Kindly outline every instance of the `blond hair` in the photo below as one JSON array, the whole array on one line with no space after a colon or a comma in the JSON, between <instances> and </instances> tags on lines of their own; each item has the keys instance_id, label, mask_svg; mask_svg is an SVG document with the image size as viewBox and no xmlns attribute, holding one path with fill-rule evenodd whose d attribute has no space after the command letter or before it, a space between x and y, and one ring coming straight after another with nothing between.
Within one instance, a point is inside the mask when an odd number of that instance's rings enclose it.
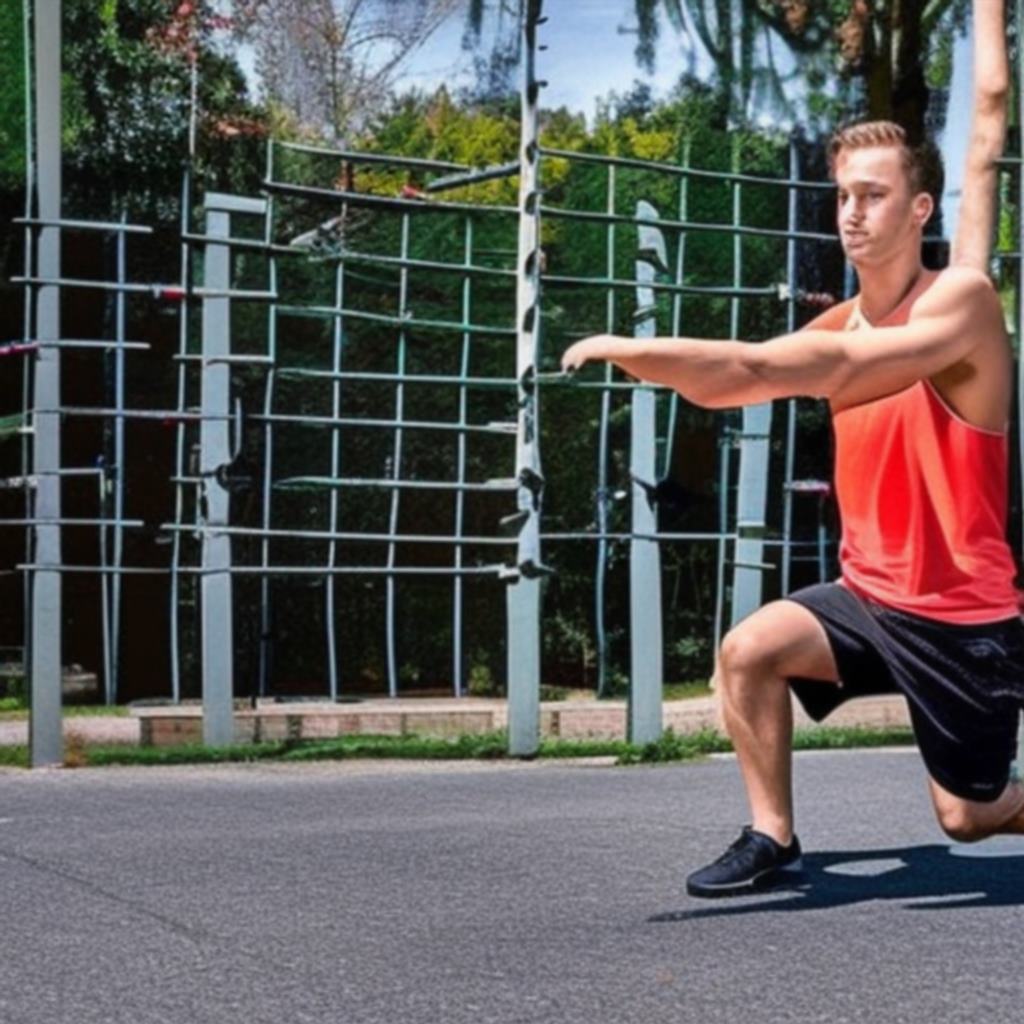
<instances>
[{"instance_id":1,"label":"blond hair","mask_svg":"<svg viewBox=\"0 0 1024 1024\"><path fill-rule=\"evenodd\" d=\"M830 174L834 179L836 162L840 153L846 150L876 147L892 147L898 149L912 193L929 192L937 205L940 200L943 188L943 168L938 148L928 139L916 144L911 144L903 127L891 121L878 120L851 124L836 131L829 142L827 153Z\"/></svg>"}]
</instances>

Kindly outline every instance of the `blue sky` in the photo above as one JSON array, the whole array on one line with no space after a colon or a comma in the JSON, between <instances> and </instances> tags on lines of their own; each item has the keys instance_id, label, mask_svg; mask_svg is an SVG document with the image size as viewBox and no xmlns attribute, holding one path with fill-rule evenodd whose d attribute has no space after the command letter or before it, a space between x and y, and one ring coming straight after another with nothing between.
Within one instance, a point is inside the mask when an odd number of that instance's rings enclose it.
<instances>
[{"instance_id":1,"label":"blue sky","mask_svg":"<svg viewBox=\"0 0 1024 1024\"><path fill-rule=\"evenodd\" d=\"M541 102L547 107L567 106L590 117L594 114L597 99L612 91L625 92L639 78L650 84L657 94L667 91L685 68L689 51L688 40L663 25L657 53L655 74L651 76L637 66L633 53L637 37L627 31L636 26L632 0L589 0L583 3L566 0L546 0L543 10L549 21L540 28L540 40L550 48L538 55L538 74L550 82ZM438 30L410 62L402 81L430 90L443 80L457 85L471 83L472 55L460 49L465 16L458 14Z\"/></svg>"}]
</instances>

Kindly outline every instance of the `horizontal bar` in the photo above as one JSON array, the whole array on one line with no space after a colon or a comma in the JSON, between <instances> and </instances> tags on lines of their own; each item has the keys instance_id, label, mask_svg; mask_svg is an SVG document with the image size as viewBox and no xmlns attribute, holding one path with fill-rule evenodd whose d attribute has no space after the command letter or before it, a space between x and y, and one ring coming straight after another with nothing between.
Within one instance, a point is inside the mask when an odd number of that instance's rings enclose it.
<instances>
[{"instance_id":1,"label":"horizontal bar","mask_svg":"<svg viewBox=\"0 0 1024 1024\"><path fill-rule=\"evenodd\" d=\"M497 179L518 175L520 171L520 161L516 161L500 165L469 170L464 173L458 173L436 179L425 185L425 190L429 192L440 191L462 187Z\"/></svg>"},{"instance_id":2,"label":"horizontal bar","mask_svg":"<svg viewBox=\"0 0 1024 1024\"><path fill-rule=\"evenodd\" d=\"M380 566L322 566L298 567L276 566L232 566L229 571L231 575L287 576L294 575L321 577L344 575L421 576L458 576L497 575L509 572L513 567L501 563L493 565L465 567L399 566L390 567ZM225 570L204 569L200 567L179 567L176 571L187 574L206 575Z\"/></svg>"},{"instance_id":3,"label":"horizontal bar","mask_svg":"<svg viewBox=\"0 0 1024 1024\"><path fill-rule=\"evenodd\" d=\"M426 320L417 318L373 313L336 307L320 306L298 306L282 304L275 307L276 313L294 316L326 316L379 323L402 327L413 327L426 330L440 330L448 332L511 337L517 334L515 328L507 328L442 321Z\"/></svg>"},{"instance_id":4,"label":"horizontal bar","mask_svg":"<svg viewBox=\"0 0 1024 1024\"><path fill-rule=\"evenodd\" d=\"M268 202L266 198L241 196L233 193L215 192L209 192L203 197L202 210L207 211L216 211L256 216L262 216L266 214L268 206Z\"/></svg>"},{"instance_id":5,"label":"horizontal bar","mask_svg":"<svg viewBox=\"0 0 1024 1024\"><path fill-rule=\"evenodd\" d=\"M52 415L90 416L131 419L151 419L163 421L169 426L192 422L235 421L235 415L204 415L198 412L185 412L170 410L150 410L62 406L54 409L33 409L28 411L37 415L47 414Z\"/></svg>"},{"instance_id":6,"label":"horizontal bar","mask_svg":"<svg viewBox=\"0 0 1024 1024\"><path fill-rule=\"evenodd\" d=\"M796 240L839 243L839 235L765 228L725 223L708 223L659 219L644 219L626 215L574 210L556 207L540 206L540 215L559 219L578 220L606 224L616 223L657 228L664 228L675 231L693 231L736 234L757 237L775 238L781 240Z\"/></svg>"},{"instance_id":7,"label":"horizontal bar","mask_svg":"<svg viewBox=\"0 0 1024 1024\"><path fill-rule=\"evenodd\" d=\"M283 422L317 426L346 427L363 427L396 429L453 431L463 433L478 433L511 436L515 435L517 428L516 423L502 424L463 424L446 422L416 421L309 416L278 414L252 414L249 419L259 422Z\"/></svg>"},{"instance_id":8,"label":"horizontal bar","mask_svg":"<svg viewBox=\"0 0 1024 1024\"><path fill-rule=\"evenodd\" d=\"M675 174L681 177L708 178L715 181L731 181L739 184L774 185L784 188L810 188L827 189L836 187L836 181L805 181L799 178L776 178L755 174L739 174L734 171L714 171L693 167L683 167L678 164L668 164L663 161L638 160L634 157L611 157L598 153L579 153L572 150L554 150L543 144L540 148L541 156L585 164L609 164L615 167L631 167L641 171L655 171L667 174Z\"/></svg>"},{"instance_id":9,"label":"horizontal bar","mask_svg":"<svg viewBox=\"0 0 1024 1024\"><path fill-rule=\"evenodd\" d=\"M70 468L48 471L37 472L26 476L18 476L0 479L0 489L9 489L32 488L37 485L38 478L43 477L48 478L53 477L60 478L69 477L106 476L106 469L99 467L90 468Z\"/></svg>"},{"instance_id":10,"label":"horizontal bar","mask_svg":"<svg viewBox=\"0 0 1024 1024\"><path fill-rule=\"evenodd\" d=\"M385 154L363 153L345 150L339 150L303 144L273 140L272 145L285 150L337 157L357 163L374 163L393 164L397 166L456 171L469 171L468 165L419 158L393 157Z\"/></svg>"},{"instance_id":11,"label":"horizontal bar","mask_svg":"<svg viewBox=\"0 0 1024 1024\"><path fill-rule=\"evenodd\" d=\"M32 354L38 351L40 347L38 343L31 342L23 343L18 342L0 346L0 357Z\"/></svg>"},{"instance_id":12,"label":"horizontal bar","mask_svg":"<svg viewBox=\"0 0 1024 1024\"><path fill-rule=\"evenodd\" d=\"M12 519L0 518L0 525L11 526L101 526L135 528L142 528L146 524L141 520L120 520L100 518L34 518Z\"/></svg>"},{"instance_id":13,"label":"horizontal bar","mask_svg":"<svg viewBox=\"0 0 1024 1024\"><path fill-rule=\"evenodd\" d=\"M446 490L472 492L503 491L518 491L519 483L513 478L476 482L402 480L301 476L275 481L273 487L285 490L310 486L320 487L328 489L339 489L347 487L360 488L426 490Z\"/></svg>"},{"instance_id":14,"label":"horizontal bar","mask_svg":"<svg viewBox=\"0 0 1024 1024\"><path fill-rule=\"evenodd\" d=\"M265 291L237 289L222 289L198 287L187 290L178 285L151 285L128 282L120 283L86 279L58 278L44 278L23 276L10 278L12 283L41 287L49 286L87 289L135 294L145 294L155 299L181 300L188 296L196 298L226 298L244 300L276 302L279 297L277 293Z\"/></svg>"},{"instance_id":15,"label":"horizontal bar","mask_svg":"<svg viewBox=\"0 0 1024 1024\"><path fill-rule=\"evenodd\" d=\"M485 566L461 567L432 567L408 566L383 567L337 566L305 567L271 566L232 566L228 569L213 569L196 566L179 566L175 568L151 568L24 563L17 566L17 571L49 571L63 573L114 575L166 575L179 574L197 576L221 574L232 575L284 576L295 575L319 577L342 575L425 576L452 576L499 575L513 571L514 567L502 563ZM15 575L12 571L1 575Z\"/></svg>"},{"instance_id":16,"label":"horizontal bar","mask_svg":"<svg viewBox=\"0 0 1024 1024\"><path fill-rule=\"evenodd\" d=\"M596 278L542 274L541 278L544 284L565 285L582 285L590 287L633 289L640 287L652 290L672 293L727 297L770 298L782 301L778 284L756 288L680 285L667 282L651 282L622 279Z\"/></svg>"},{"instance_id":17,"label":"horizontal bar","mask_svg":"<svg viewBox=\"0 0 1024 1024\"><path fill-rule=\"evenodd\" d=\"M692 168L664 162L648 161L639 159L563 150L543 146L539 148L540 155L577 162L586 162L635 168L640 170L661 172L683 176L699 177L718 181L770 185L789 188L801 188L825 190L837 188L834 182L807 181L798 179L778 178Z\"/></svg>"},{"instance_id":18,"label":"horizontal bar","mask_svg":"<svg viewBox=\"0 0 1024 1024\"><path fill-rule=\"evenodd\" d=\"M315 378L331 380L348 380L411 384L450 384L462 387L483 388L502 388L517 387L518 381L514 378L464 378L452 375L403 374L363 371L342 371L320 370L301 367L280 367L274 372L279 376L291 378Z\"/></svg>"},{"instance_id":19,"label":"horizontal bar","mask_svg":"<svg viewBox=\"0 0 1024 1024\"><path fill-rule=\"evenodd\" d=\"M189 362L198 362L204 365L227 364L256 365L264 365L273 366L275 362L274 357L269 355L228 354L217 356L205 356L200 353L189 353L185 354L176 354L172 356L172 361Z\"/></svg>"},{"instance_id":20,"label":"horizontal bar","mask_svg":"<svg viewBox=\"0 0 1024 1024\"><path fill-rule=\"evenodd\" d=\"M256 239L224 238L202 234L186 232L180 236L185 242L197 244L218 244L230 247L262 252L271 255L301 256L308 259L312 256L317 262L340 261L351 263L437 271L468 276L476 275L515 278L517 272L513 269L450 262L367 253L345 248L336 254L314 252L310 246L296 246L279 243L269 243Z\"/></svg>"},{"instance_id":21,"label":"horizontal bar","mask_svg":"<svg viewBox=\"0 0 1024 1024\"><path fill-rule=\"evenodd\" d=\"M463 378L456 376L412 374L408 375L362 371L337 371L321 370L299 367L282 367L274 371L279 376L290 378L315 378L329 380L346 380L411 384L440 384L472 388L517 388L519 383L515 378ZM664 385L640 381L584 381L573 375L568 375L558 371L536 373L534 380L545 385L567 386L580 389L671 392L672 388Z\"/></svg>"},{"instance_id":22,"label":"horizontal bar","mask_svg":"<svg viewBox=\"0 0 1024 1024\"><path fill-rule=\"evenodd\" d=\"M201 533L240 536L282 538L316 541L342 541L364 543L400 543L445 544L454 546L475 545L515 546L518 542L517 537L486 537L435 535L401 535L330 531L298 530L252 527L210 526L198 523L185 524L161 524L160 529L176 533Z\"/></svg>"},{"instance_id":23,"label":"horizontal bar","mask_svg":"<svg viewBox=\"0 0 1024 1024\"><path fill-rule=\"evenodd\" d=\"M30 217L19 217L13 219L13 223L36 227L58 227L79 230L93 230L107 232L143 234L152 234L154 229L150 226L116 222L105 222L69 219L57 218L53 219Z\"/></svg>"},{"instance_id":24,"label":"horizontal bar","mask_svg":"<svg viewBox=\"0 0 1024 1024\"><path fill-rule=\"evenodd\" d=\"M106 566L91 566L56 563L23 563L16 566L18 572L27 571L45 571L63 573L114 575L168 575L172 572L169 568L149 567Z\"/></svg>"},{"instance_id":25,"label":"horizontal bar","mask_svg":"<svg viewBox=\"0 0 1024 1024\"><path fill-rule=\"evenodd\" d=\"M441 201L427 201L379 196L363 193L309 186L290 185L265 179L262 184L269 191L298 197L328 199L353 206L378 207L383 209L427 211L445 213L495 214L518 215L518 207L499 205L479 205Z\"/></svg>"},{"instance_id":26,"label":"horizontal bar","mask_svg":"<svg viewBox=\"0 0 1024 1024\"><path fill-rule=\"evenodd\" d=\"M67 339L65 340L50 340L37 342L39 350L58 349L99 349L106 350L119 349L145 351L149 351L151 347L150 343L138 341L96 340L87 340Z\"/></svg>"}]
</instances>

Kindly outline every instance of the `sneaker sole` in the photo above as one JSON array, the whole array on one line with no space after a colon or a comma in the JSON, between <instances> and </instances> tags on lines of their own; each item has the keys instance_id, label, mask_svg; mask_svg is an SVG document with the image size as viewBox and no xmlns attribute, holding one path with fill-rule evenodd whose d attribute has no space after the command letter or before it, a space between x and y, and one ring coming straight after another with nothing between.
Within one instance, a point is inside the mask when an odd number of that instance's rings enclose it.
<instances>
[{"instance_id":1,"label":"sneaker sole","mask_svg":"<svg viewBox=\"0 0 1024 1024\"><path fill-rule=\"evenodd\" d=\"M717 885L704 885L687 881L686 890L689 895L697 897L710 898L744 894L787 881L791 881L792 877L803 873L802 858L798 858L789 864L764 870L751 879L740 882Z\"/></svg>"}]
</instances>

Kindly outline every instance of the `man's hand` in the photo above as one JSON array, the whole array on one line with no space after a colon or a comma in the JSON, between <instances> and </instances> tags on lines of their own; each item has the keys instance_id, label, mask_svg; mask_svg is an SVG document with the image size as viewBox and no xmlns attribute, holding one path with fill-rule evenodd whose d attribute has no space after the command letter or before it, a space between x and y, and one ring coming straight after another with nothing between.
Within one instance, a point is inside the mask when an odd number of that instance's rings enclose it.
<instances>
[{"instance_id":1,"label":"man's hand","mask_svg":"<svg viewBox=\"0 0 1024 1024\"><path fill-rule=\"evenodd\" d=\"M603 334L588 337L576 342L563 353L561 360L561 368L563 373L573 373L589 361L604 360L611 358L611 352L614 347L615 342L619 340L616 336Z\"/></svg>"}]
</instances>

